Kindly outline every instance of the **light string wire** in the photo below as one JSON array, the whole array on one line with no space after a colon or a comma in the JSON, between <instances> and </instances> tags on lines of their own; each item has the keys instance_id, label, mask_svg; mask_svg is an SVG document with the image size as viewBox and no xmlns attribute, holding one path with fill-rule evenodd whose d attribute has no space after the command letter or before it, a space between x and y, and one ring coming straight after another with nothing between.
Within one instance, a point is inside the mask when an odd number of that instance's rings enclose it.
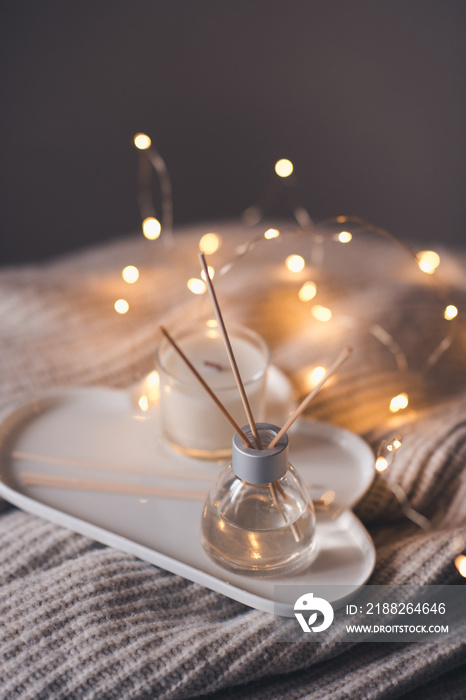
<instances>
[{"instance_id":1,"label":"light string wire","mask_svg":"<svg viewBox=\"0 0 466 700\"><path fill-rule=\"evenodd\" d=\"M402 439L400 435L397 435L389 440L385 439L380 442L376 455L375 468L385 484L396 499L405 517L427 533L434 531L433 525L431 521L412 507L410 503L406 492L400 484L396 482L392 482L387 479L387 475L392 464L396 457L397 452L402 445ZM450 544L454 564L458 572L462 577L466 578L466 554L465 556L466 545L465 538L461 533L457 533Z\"/></svg>"},{"instance_id":2,"label":"light string wire","mask_svg":"<svg viewBox=\"0 0 466 700\"><path fill-rule=\"evenodd\" d=\"M142 221L143 233L152 240L156 239L163 231L163 240L169 248L173 248L173 194L171 181L166 164L159 152L154 147L150 138L145 134L139 133L134 136L134 144L139 152L138 183L138 202ZM157 175L160 188L162 220L158 222L155 216L155 208L152 195L152 169ZM148 236L146 231L148 220L158 231L157 235L153 234ZM156 224L160 222L160 229ZM147 163L153 166L148 168ZM154 219L157 223L153 224Z\"/></svg>"}]
</instances>

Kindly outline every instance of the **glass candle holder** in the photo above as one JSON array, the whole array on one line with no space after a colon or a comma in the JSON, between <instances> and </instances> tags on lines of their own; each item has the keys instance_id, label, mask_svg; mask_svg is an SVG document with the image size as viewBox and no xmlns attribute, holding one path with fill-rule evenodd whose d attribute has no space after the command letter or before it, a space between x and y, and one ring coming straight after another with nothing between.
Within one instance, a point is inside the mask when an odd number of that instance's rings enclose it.
<instances>
[{"instance_id":1,"label":"glass candle holder","mask_svg":"<svg viewBox=\"0 0 466 700\"><path fill-rule=\"evenodd\" d=\"M206 552L217 564L238 573L260 576L284 575L308 568L313 558L315 546L315 511L307 489L298 472L288 463L288 438L285 434L273 448L258 450L246 446L236 433L233 439L232 463L222 471L209 493L204 506L201 529L202 544ZM267 446L279 432L279 428L270 423L256 424L263 446ZM253 444L253 439L248 429L242 429Z\"/></svg>"},{"instance_id":2,"label":"glass candle holder","mask_svg":"<svg viewBox=\"0 0 466 700\"><path fill-rule=\"evenodd\" d=\"M205 459L221 459L231 455L231 426L215 404L168 341L163 339L155 352L160 379L160 417L163 434L174 449L188 456ZM238 424L242 424L245 417L240 395L230 366L220 331L215 321L208 321L194 328L189 326L175 336L180 347ZM263 339L253 331L239 326L232 326L229 330L230 340L253 414L258 420L263 419L265 410L265 391L266 375L269 362L269 350Z\"/></svg>"}]
</instances>

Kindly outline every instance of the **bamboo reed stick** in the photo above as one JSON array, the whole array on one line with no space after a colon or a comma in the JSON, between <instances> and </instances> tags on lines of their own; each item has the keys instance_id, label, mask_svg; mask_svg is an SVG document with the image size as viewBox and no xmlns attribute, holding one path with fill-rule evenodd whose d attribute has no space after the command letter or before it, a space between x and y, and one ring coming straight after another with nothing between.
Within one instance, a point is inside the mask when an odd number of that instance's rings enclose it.
<instances>
[{"instance_id":1,"label":"bamboo reed stick","mask_svg":"<svg viewBox=\"0 0 466 700\"><path fill-rule=\"evenodd\" d=\"M94 491L156 497L204 501L207 492L193 489L180 489L121 482L104 481L83 478L51 475L34 472L22 472L21 478L24 485ZM315 507L329 508L323 500L312 500ZM209 475L208 479L211 483L212 479Z\"/></svg>"},{"instance_id":2,"label":"bamboo reed stick","mask_svg":"<svg viewBox=\"0 0 466 700\"><path fill-rule=\"evenodd\" d=\"M18 460L51 465L58 465L61 467L75 467L93 472L96 471L107 471L130 475L140 475L163 478L212 482L211 476L207 474L198 474L194 470L187 472L178 472L166 469L164 470L159 469L139 467L133 465L129 466L113 463L74 459L65 457L59 457L29 453L18 451L13 451L11 457Z\"/></svg>"},{"instance_id":3,"label":"bamboo reed stick","mask_svg":"<svg viewBox=\"0 0 466 700\"><path fill-rule=\"evenodd\" d=\"M130 483L106 481L71 477L58 476L28 472L24 472L21 476L23 484L30 486L40 486L91 491L118 493L141 496L148 496L173 499L200 500L201 501L205 500L206 492L202 491L159 487Z\"/></svg>"},{"instance_id":4,"label":"bamboo reed stick","mask_svg":"<svg viewBox=\"0 0 466 700\"><path fill-rule=\"evenodd\" d=\"M249 403L239 371L222 315L213 284L209 274L208 267L203 253L199 253L199 261L204 272L206 284L213 307L218 325L221 331L229 361L235 378L249 425L257 447L263 449L262 444Z\"/></svg>"},{"instance_id":5,"label":"bamboo reed stick","mask_svg":"<svg viewBox=\"0 0 466 700\"><path fill-rule=\"evenodd\" d=\"M267 447L267 449L273 448L281 438L288 430L291 426L300 416L327 381L347 359L352 352L352 347L346 347L339 355L324 376L301 403L292 415L288 419L279 432Z\"/></svg>"}]
</instances>

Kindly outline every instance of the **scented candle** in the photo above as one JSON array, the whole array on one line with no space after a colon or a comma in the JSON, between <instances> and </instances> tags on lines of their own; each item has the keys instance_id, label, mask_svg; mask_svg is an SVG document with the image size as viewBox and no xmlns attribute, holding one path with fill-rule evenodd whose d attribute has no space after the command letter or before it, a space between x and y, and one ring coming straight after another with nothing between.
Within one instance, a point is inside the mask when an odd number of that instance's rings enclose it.
<instances>
[{"instance_id":1,"label":"scented candle","mask_svg":"<svg viewBox=\"0 0 466 700\"><path fill-rule=\"evenodd\" d=\"M207 459L218 459L231 454L231 426L172 346L164 338L157 349L156 356L160 379L160 404L162 429L165 437L174 448L189 456ZM227 356L222 336L215 321L209 321L196 327L177 334L177 342L187 357L217 396L234 419L240 424L244 424L245 416L243 406ZM263 420L265 407L265 387L267 367L269 362L269 350L262 338L249 329L233 326L229 332L230 340L252 411L257 420Z\"/></svg>"}]
</instances>

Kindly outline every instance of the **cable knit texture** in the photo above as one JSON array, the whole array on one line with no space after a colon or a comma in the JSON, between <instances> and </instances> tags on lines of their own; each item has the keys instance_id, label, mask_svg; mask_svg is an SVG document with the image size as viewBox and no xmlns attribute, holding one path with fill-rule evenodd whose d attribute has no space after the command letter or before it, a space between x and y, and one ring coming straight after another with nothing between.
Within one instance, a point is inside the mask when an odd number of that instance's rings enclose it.
<instances>
[{"instance_id":1,"label":"cable knit texture","mask_svg":"<svg viewBox=\"0 0 466 700\"><path fill-rule=\"evenodd\" d=\"M0 695L8 700L189 698L326 699L464 698L466 641L458 635L426 644L281 644L274 641L272 617L128 555L104 546L0 501ZM313 408L314 417L348 427L366 437L375 447L383 436L400 432L404 443L384 480L380 474L355 510L374 538L378 554L372 584L458 583L462 581L453 564L455 538L466 536L466 330L460 312L452 344L425 377L402 368L367 329L377 323L391 333L410 360L448 327L442 317L437 330L438 304L430 289L403 279L380 278L380 242L364 243L358 264L369 273L364 282L356 269L354 288L331 303L347 319L352 312L358 323L336 323L333 332L316 329L310 342L302 311L264 275L251 275L255 257L244 256L217 284L226 317L248 323L264 335L272 348L273 361L291 376L298 393L305 393L302 370L331 358L343 344L353 344L354 354L336 380L323 390ZM126 387L152 369L159 322L171 325L206 309L206 299L191 299L185 280L197 271L196 249L199 235L210 229L200 227L179 233L174 252L135 236L42 265L4 269L0 274L0 411L5 417L16 403L53 387L91 384ZM460 309L466 309L464 258L443 252L449 272L449 292ZM400 483L414 508L433 521L433 529L426 533L404 517L388 483ZM225 260L249 234L234 226L223 226ZM390 416L386 399L402 390L408 391L411 405L404 415ZM141 280L131 288L121 280L121 269L129 263L140 267ZM114 313L113 304L119 296L129 299L130 311L125 317ZM344 265L343 247L328 256ZM363 299L368 317L357 317Z\"/></svg>"}]
</instances>

